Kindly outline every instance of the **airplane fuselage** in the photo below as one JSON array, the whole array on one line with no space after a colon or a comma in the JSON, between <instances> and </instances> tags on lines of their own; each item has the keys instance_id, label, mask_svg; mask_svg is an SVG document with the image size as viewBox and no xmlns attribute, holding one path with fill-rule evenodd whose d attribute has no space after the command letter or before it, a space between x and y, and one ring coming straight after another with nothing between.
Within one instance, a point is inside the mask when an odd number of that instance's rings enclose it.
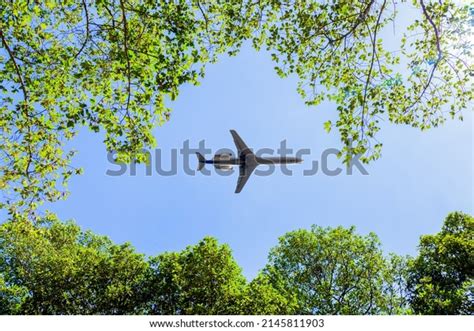
<instances>
[{"instance_id":1,"label":"airplane fuselage","mask_svg":"<svg viewBox=\"0 0 474 331\"><path fill-rule=\"evenodd\" d=\"M254 162L259 165L267 165L288 164L301 163L302 159L294 157L266 157L268 158L255 157ZM233 166L239 165L244 165L249 161L244 157L242 158L233 158L225 160L219 159L207 160L203 163L210 164L228 165Z\"/></svg>"}]
</instances>

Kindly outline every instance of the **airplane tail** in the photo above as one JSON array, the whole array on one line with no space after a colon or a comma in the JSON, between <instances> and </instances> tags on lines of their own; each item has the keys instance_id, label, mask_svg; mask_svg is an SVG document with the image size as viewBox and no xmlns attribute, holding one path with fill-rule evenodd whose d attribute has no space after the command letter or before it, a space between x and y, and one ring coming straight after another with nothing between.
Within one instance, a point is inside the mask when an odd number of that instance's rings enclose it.
<instances>
[{"instance_id":1,"label":"airplane tail","mask_svg":"<svg viewBox=\"0 0 474 331\"><path fill-rule=\"evenodd\" d=\"M197 170L199 171L204 167L205 163L205 158L198 152L196 152L197 157L199 161L198 168Z\"/></svg>"}]
</instances>

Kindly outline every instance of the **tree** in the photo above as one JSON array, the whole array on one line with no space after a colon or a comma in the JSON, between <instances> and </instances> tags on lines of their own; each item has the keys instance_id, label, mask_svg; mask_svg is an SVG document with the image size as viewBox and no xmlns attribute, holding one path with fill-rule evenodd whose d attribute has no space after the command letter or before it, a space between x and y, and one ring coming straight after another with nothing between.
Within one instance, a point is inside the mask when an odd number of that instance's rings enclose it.
<instances>
[{"instance_id":1,"label":"tree","mask_svg":"<svg viewBox=\"0 0 474 331\"><path fill-rule=\"evenodd\" d=\"M15 314L129 314L141 312L142 293L147 267L143 255L135 253L129 244L115 245L108 238L81 231L78 226L71 223L62 223L53 217L49 217L36 225L26 220L19 220L5 223L0 226L0 301L2 313Z\"/></svg>"},{"instance_id":2,"label":"tree","mask_svg":"<svg viewBox=\"0 0 474 331\"><path fill-rule=\"evenodd\" d=\"M368 162L379 157L382 145L375 137L381 119L425 129L441 124L449 116L462 118L461 110L468 108L473 97L472 68L468 61L473 58L469 6L458 6L452 1L413 1L420 12L401 42L399 50L387 50L381 37L383 29L396 19L398 2L385 0L334 0L330 2L289 0L242 0L220 1L208 0L150 1L132 0L3 1L0 28L0 124L1 132L0 186L6 198L0 206L14 215L25 212L31 213L41 201L54 201L67 196L63 185L72 174L81 172L69 165L74 152L64 150L64 143L73 137L80 126L86 126L95 132L104 131L106 150L116 152L117 161L146 160L141 149L155 145L152 129L168 120L171 115L166 100L175 98L184 83L197 84L206 63L214 61L218 53L236 54L244 40L252 40L255 48L266 47L270 52L280 76L297 75L300 80L298 91L309 105L316 105L325 99L336 101L339 118L335 123L325 122L326 131L337 126L344 147L341 154L347 163L356 154L362 154L362 160ZM397 72L398 66L407 62L408 71Z\"/></svg>"},{"instance_id":3,"label":"tree","mask_svg":"<svg viewBox=\"0 0 474 331\"><path fill-rule=\"evenodd\" d=\"M207 237L197 244L177 253L165 253L146 261L143 255L135 253L130 244L115 245L108 238L81 231L79 227L71 222L61 223L54 216L50 215L36 224L24 219L4 223L0 227L0 313L5 314L138 314L142 313L165 314L227 314L236 311L237 302L246 282L227 245L219 245L215 239Z\"/></svg>"},{"instance_id":4,"label":"tree","mask_svg":"<svg viewBox=\"0 0 474 331\"><path fill-rule=\"evenodd\" d=\"M279 244L271 250L268 263L264 271L278 291L287 296L296 295L297 303L296 314L376 314L389 313L388 305L395 293L388 293L383 290L392 279L385 277L390 265L382 255L377 237L372 233L366 236L356 235L354 227L347 229L339 227L333 229L314 226L309 230L299 230L287 233L279 239Z\"/></svg>"},{"instance_id":5,"label":"tree","mask_svg":"<svg viewBox=\"0 0 474 331\"><path fill-rule=\"evenodd\" d=\"M259 13L263 26L260 37L272 54L278 74L283 77L296 73L300 80L298 90L308 105L317 105L324 99L336 101L339 118L335 123L328 121L324 126L327 131L337 127L344 146L342 154L348 163L353 155L360 154L362 161L368 162L379 157L382 145L376 138L380 121L385 119L398 124L406 124L423 129L437 126L445 121L448 115L462 119L460 111L472 105L473 94L472 67L468 59L473 56L472 30L471 25L472 15L468 5L460 6L451 1L432 1L416 0L411 3L419 10L419 14L404 32L399 48L389 49L382 38L386 26L392 23L394 30L399 6L403 12L406 8L403 2L366 0L361 1L339 0L323 2L315 0L307 1L290 0L274 1L264 1ZM407 66L399 72L400 63Z\"/></svg>"},{"instance_id":6,"label":"tree","mask_svg":"<svg viewBox=\"0 0 474 331\"><path fill-rule=\"evenodd\" d=\"M462 213L453 213L448 215L440 233L422 237L417 258L402 257L392 254L386 257L382 255L378 238L372 233L365 236L357 235L354 228L325 228L314 226L309 230L299 230L287 233L279 239L279 244L270 251L268 265L251 281L247 283L228 246L219 244L215 238L206 237L197 244L178 252L167 252L148 259L134 251L130 244L115 245L106 237L83 231L72 222L62 223L50 214L36 223L21 218L0 225L0 314L263 314L411 314L471 314L473 310L473 217Z\"/></svg>"},{"instance_id":7,"label":"tree","mask_svg":"<svg viewBox=\"0 0 474 331\"><path fill-rule=\"evenodd\" d=\"M148 280L150 297L148 307L150 307L149 313L156 314L230 314L235 313L234 307L245 284L245 278L241 275L241 270L233 258L230 249L227 245L219 245L216 239L207 237L194 246L190 246L180 253L164 253L150 260L151 274Z\"/></svg>"},{"instance_id":8,"label":"tree","mask_svg":"<svg viewBox=\"0 0 474 331\"><path fill-rule=\"evenodd\" d=\"M420 314L473 314L474 308L474 218L466 214L455 212L448 215L440 232L434 235L425 235L420 238L419 254L414 260L409 269L409 288L412 294L410 302L414 312Z\"/></svg>"},{"instance_id":9,"label":"tree","mask_svg":"<svg viewBox=\"0 0 474 331\"><path fill-rule=\"evenodd\" d=\"M384 306L383 313L391 315L411 314L412 310L409 303L409 292L407 287L408 277L408 266L411 262L412 258L408 256L399 256L395 254L390 254L387 260L387 266L383 271L383 275L384 283L382 289L382 294L384 297Z\"/></svg>"},{"instance_id":10,"label":"tree","mask_svg":"<svg viewBox=\"0 0 474 331\"><path fill-rule=\"evenodd\" d=\"M7 284L4 278L4 275L0 273L0 315L10 315L15 314L21 311L21 305L28 294L27 289L24 287L13 284Z\"/></svg>"},{"instance_id":11,"label":"tree","mask_svg":"<svg viewBox=\"0 0 474 331\"><path fill-rule=\"evenodd\" d=\"M73 152L64 151L64 143L75 135L79 127L85 126L95 132L104 131L107 150L116 152L117 161L145 161L142 148L155 146L152 129L168 120L170 112L164 101L176 98L182 83L198 84L198 77L203 76L203 64L214 59L214 55L222 51L221 45L230 42L231 30L227 38L221 37L220 31L230 30L223 15L236 6L236 1L214 4L207 14L198 11L199 1L166 1L111 0L21 1L3 1L0 10L1 21L0 26L0 122L1 136L0 187L6 197L1 206L13 214L33 211L41 201L54 201L66 196L63 185L72 174L80 171L69 166ZM233 36L231 44L238 44L241 36ZM214 18L214 12L218 12L220 16ZM231 46L224 48L231 51Z\"/></svg>"},{"instance_id":12,"label":"tree","mask_svg":"<svg viewBox=\"0 0 474 331\"><path fill-rule=\"evenodd\" d=\"M272 284L267 276L263 274L259 274L257 277L247 284L241 295L235 308L234 314L253 315L293 315L297 307L296 296L291 294L286 296L279 292L276 286L272 285Z\"/></svg>"}]
</instances>

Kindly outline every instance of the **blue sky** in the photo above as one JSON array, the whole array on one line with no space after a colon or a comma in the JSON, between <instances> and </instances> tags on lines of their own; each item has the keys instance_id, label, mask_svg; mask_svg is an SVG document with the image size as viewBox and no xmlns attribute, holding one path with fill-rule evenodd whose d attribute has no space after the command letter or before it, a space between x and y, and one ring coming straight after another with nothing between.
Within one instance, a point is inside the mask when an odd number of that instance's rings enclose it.
<instances>
[{"instance_id":1,"label":"blue sky","mask_svg":"<svg viewBox=\"0 0 474 331\"><path fill-rule=\"evenodd\" d=\"M473 214L473 161L472 112L465 111L465 122L449 121L442 127L424 132L409 127L384 123L378 139L384 143L382 158L366 167L370 175L362 176L356 170L354 175L326 176L320 172L314 176L302 176L303 169L310 167L312 160L319 160L323 149L341 147L336 131L326 135L321 124L336 117L335 104L328 103L310 108L305 105L296 91L296 78L280 79L275 73L269 56L246 47L237 57L222 57L218 63L209 66L200 87L185 86L173 107L171 120L155 131L158 147L162 149L164 168L169 168L172 148L180 148L188 138L192 147L197 147L200 140L206 139L206 146L214 150L225 147L235 149L228 129L236 129L250 148L277 148L282 139L287 139L289 148L311 148L312 155L306 156L303 165L293 165L294 176L284 176L277 170L271 177L252 176L240 195L234 194L238 173L228 176L185 175L180 167L177 176L163 177L156 174L145 176L144 166L139 166L137 176L110 177L105 174L107 170L117 168L109 165L101 135L83 131L70 145L79 151L74 163L84 168L84 175L74 177L69 184L71 195L67 200L48 206L64 220L73 219L84 228L110 237L117 243L129 241L141 252L152 255L167 251L181 250L208 235L217 237L220 242L229 244L237 261L248 278L252 278L265 264L270 248L277 244L278 237L289 231L317 224L322 226L355 225L361 235L374 231L382 241L384 251L402 254L415 254L420 235L439 231L445 216L455 209ZM332 157L330 167L340 166L340 162ZM197 167L197 161L192 157L191 168Z\"/></svg>"}]
</instances>

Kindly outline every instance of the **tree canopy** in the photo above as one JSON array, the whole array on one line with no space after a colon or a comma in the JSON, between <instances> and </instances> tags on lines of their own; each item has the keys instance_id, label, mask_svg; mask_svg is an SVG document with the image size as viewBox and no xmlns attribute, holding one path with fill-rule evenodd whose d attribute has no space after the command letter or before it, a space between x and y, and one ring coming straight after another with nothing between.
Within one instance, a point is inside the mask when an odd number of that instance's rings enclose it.
<instances>
[{"instance_id":1,"label":"tree canopy","mask_svg":"<svg viewBox=\"0 0 474 331\"><path fill-rule=\"evenodd\" d=\"M451 213L446 219L442 229L438 234L421 236L418 257L414 259L409 271L409 286L411 294L411 305L415 313L426 314L474 314L474 218L469 215L461 213Z\"/></svg>"},{"instance_id":2,"label":"tree canopy","mask_svg":"<svg viewBox=\"0 0 474 331\"><path fill-rule=\"evenodd\" d=\"M278 245L271 250L267 264L253 280L247 282L227 245L219 244L216 239L209 237L179 252L166 252L150 257L137 253L130 244L114 244L110 239L82 230L72 222L63 223L51 215L36 224L23 220L0 224L0 314L273 314L473 314L473 285L472 262L474 258L472 216L460 213L449 214L441 233L421 237L419 255L414 258L383 254L376 234L358 235L353 228L325 228L314 226L309 230L299 230L287 233L280 238Z\"/></svg>"},{"instance_id":3,"label":"tree canopy","mask_svg":"<svg viewBox=\"0 0 474 331\"><path fill-rule=\"evenodd\" d=\"M382 0L364 0L360 1L238 0L225 1L197 0L162 1L131 0L31 1L2 1L0 9L0 128L1 132L0 187L5 197L0 206L13 215L25 212L31 214L39 203L64 198L67 194L65 186L69 177L81 171L69 165L75 151L65 150L65 143L74 136L81 126L104 132L106 150L115 151L119 161L143 160L142 149L156 145L151 130L171 118L167 100L176 98L183 83L197 84L207 63L214 61L218 53L236 54L245 40L250 40L255 48L266 47L276 64L276 72L283 77L296 74L300 80L298 91L309 105L316 105L325 98L337 103L338 119L335 123L325 122L326 131L337 128L344 147L341 153L347 163L354 154L362 154L362 160L367 162L379 157L382 144L375 138L382 120L426 129L441 124L448 116L462 118L462 110L468 108L473 95L472 77L472 31L468 6L460 6L451 1L412 1L418 11L396 49L388 48L382 37L384 31L395 24L399 9L408 4Z\"/></svg>"},{"instance_id":4,"label":"tree canopy","mask_svg":"<svg viewBox=\"0 0 474 331\"><path fill-rule=\"evenodd\" d=\"M265 268L264 272L281 292L290 295L296 295L297 301L296 314L379 314L386 313L394 307L389 306L389 302L402 302L397 296L396 292L386 292L385 288L392 285L393 280L390 276L395 270L391 270L390 259L384 259L377 236L372 233L366 236L357 235L354 228L324 228L313 226L310 231L306 230L299 230L288 233L279 239L279 245L272 250L269 256L269 263ZM395 307L397 311L403 311L404 307Z\"/></svg>"},{"instance_id":5,"label":"tree canopy","mask_svg":"<svg viewBox=\"0 0 474 331\"><path fill-rule=\"evenodd\" d=\"M0 309L1 313L38 314L129 314L142 312L136 304L141 301L140 297L148 266L142 254L137 254L129 244L115 245L107 237L95 235L89 231L84 232L76 225L70 222L61 224L54 216L50 216L37 224L22 220L2 224L0 228L0 301L2 305Z\"/></svg>"},{"instance_id":6,"label":"tree canopy","mask_svg":"<svg viewBox=\"0 0 474 331\"><path fill-rule=\"evenodd\" d=\"M241 270L233 258L230 249L227 245L219 245L216 239L207 237L195 246L191 246L179 253L166 253L151 259L150 264L152 270L150 280L150 305L152 314L231 314L239 295L245 286L245 279L242 275Z\"/></svg>"}]
</instances>

